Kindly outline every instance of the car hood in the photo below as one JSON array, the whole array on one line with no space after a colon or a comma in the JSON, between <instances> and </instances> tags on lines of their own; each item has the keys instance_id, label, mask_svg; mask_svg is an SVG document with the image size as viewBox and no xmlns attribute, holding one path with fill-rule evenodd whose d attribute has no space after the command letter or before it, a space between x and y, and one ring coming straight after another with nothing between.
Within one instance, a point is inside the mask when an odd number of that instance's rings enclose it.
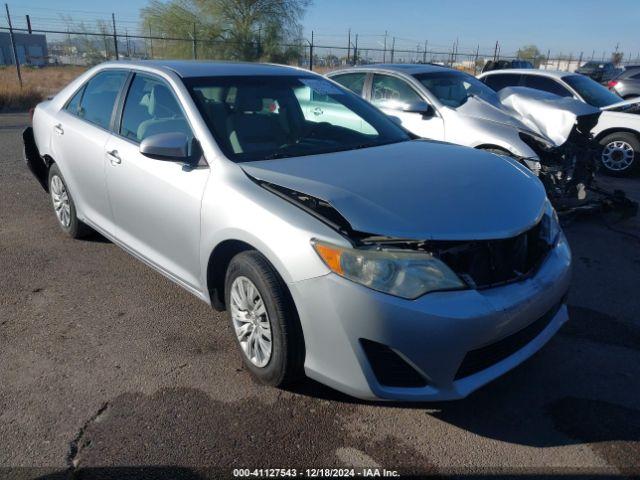
<instances>
[{"instance_id":1,"label":"car hood","mask_svg":"<svg viewBox=\"0 0 640 480\"><path fill-rule=\"evenodd\" d=\"M598 113L599 109L573 98L561 97L551 93L525 87L508 87L501 90L498 95L502 104L507 109L517 116L528 126L537 133L551 140L553 144L557 146L565 143L575 124L578 117L586 115L592 115Z\"/></svg>"},{"instance_id":2,"label":"car hood","mask_svg":"<svg viewBox=\"0 0 640 480\"><path fill-rule=\"evenodd\" d=\"M636 108L640 103L640 97L630 99L626 100L622 100L613 104L601 108L601 110L606 111L617 111L624 112L629 110L633 110L633 113L636 113Z\"/></svg>"},{"instance_id":3,"label":"car hood","mask_svg":"<svg viewBox=\"0 0 640 480\"><path fill-rule=\"evenodd\" d=\"M475 96L470 98L462 105L456 109L457 114L487 122L496 123L502 125L510 126L519 130L529 130L528 127L500 104L494 104L487 100Z\"/></svg>"},{"instance_id":4,"label":"car hood","mask_svg":"<svg viewBox=\"0 0 640 480\"><path fill-rule=\"evenodd\" d=\"M517 235L534 225L542 215L546 196L542 184L524 167L511 160L489 153L444 143L422 140L416 140L371 148L293 158L248 162L241 165L245 172L254 179L290 189L326 201L346 219L354 231L374 235L423 240L479 240L505 238Z\"/></svg>"}]
</instances>

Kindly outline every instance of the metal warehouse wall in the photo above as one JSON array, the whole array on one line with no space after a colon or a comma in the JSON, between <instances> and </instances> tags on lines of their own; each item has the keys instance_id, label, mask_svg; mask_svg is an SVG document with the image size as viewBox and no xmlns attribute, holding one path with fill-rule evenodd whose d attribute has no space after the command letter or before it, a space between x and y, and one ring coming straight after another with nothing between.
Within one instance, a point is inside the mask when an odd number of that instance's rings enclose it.
<instances>
[{"instance_id":1,"label":"metal warehouse wall","mask_svg":"<svg viewBox=\"0 0 640 480\"><path fill-rule=\"evenodd\" d=\"M16 48L18 59L21 65L45 65L47 62L48 51L47 47L46 36L41 34L14 33ZM0 65L11 65L15 64L10 38L9 32L0 32Z\"/></svg>"}]
</instances>

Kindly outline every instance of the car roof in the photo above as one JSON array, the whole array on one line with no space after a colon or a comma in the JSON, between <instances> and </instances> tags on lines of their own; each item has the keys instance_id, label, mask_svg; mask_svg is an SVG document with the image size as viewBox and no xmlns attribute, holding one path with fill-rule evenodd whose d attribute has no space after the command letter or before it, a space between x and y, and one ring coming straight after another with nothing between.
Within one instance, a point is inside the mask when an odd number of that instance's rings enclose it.
<instances>
[{"instance_id":1,"label":"car roof","mask_svg":"<svg viewBox=\"0 0 640 480\"><path fill-rule=\"evenodd\" d=\"M448 71L459 71L450 68L435 64L385 64L382 63L378 64L372 64L353 67L336 71L329 74L346 73L352 71L366 71L379 70L399 72L412 75L417 74L424 73Z\"/></svg>"},{"instance_id":2,"label":"car roof","mask_svg":"<svg viewBox=\"0 0 640 480\"><path fill-rule=\"evenodd\" d=\"M274 64L242 62L179 60L139 60L135 61L118 61L106 62L101 65L110 66L115 66L128 68L141 67L154 68L164 71L171 71L183 78L219 76L254 76L258 75L281 76L298 76L302 73L314 75L312 72L295 67Z\"/></svg>"},{"instance_id":3,"label":"car roof","mask_svg":"<svg viewBox=\"0 0 640 480\"><path fill-rule=\"evenodd\" d=\"M485 72L481 75L484 76L482 77L497 74L520 74L535 75L558 79L571 75L576 75L572 72L570 72L555 70L523 69L503 69L501 70L497 70Z\"/></svg>"}]
</instances>

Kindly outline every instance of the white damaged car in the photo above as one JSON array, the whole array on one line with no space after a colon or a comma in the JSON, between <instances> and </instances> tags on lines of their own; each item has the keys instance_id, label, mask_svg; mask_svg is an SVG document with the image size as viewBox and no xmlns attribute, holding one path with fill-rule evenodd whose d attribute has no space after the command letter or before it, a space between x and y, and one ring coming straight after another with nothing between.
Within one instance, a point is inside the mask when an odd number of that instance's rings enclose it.
<instances>
[{"instance_id":1,"label":"white damaged car","mask_svg":"<svg viewBox=\"0 0 640 480\"><path fill-rule=\"evenodd\" d=\"M559 71L527 70L516 69L487 72L477 77L488 86L497 92L507 87L527 87L549 93L559 97L576 100L601 111L598 121L591 131L594 137L603 148L601 154L601 163L607 173L618 176L627 176L636 171L640 162L640 98L625 100L593 80L583 75Z\"/></svg>"}]
</instances>

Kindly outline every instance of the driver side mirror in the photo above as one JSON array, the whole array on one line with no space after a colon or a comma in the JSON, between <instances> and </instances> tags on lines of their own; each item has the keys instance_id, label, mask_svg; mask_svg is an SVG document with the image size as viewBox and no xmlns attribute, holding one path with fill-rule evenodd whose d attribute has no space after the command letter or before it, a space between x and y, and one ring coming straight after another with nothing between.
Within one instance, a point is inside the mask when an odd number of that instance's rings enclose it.
<instances>
[{"instance_id":1,"label":"driver side mirror","mask_svg":"<svg viewBox=\"0 0 640 480\"><path fill-rule=\"evenodd\" d=\"M172 132L170 133L161 133L149 136L140 142L139 150L141 154L154 159L168 161L188 161L189 157L189 140L186 134L178 132Z\"/></svg>"},{"instance_id":2,"label":"driver side mirror","mask_svg":"<svg viewBox=\"0 0 640 480\"><path fill-rule=\"evenodd\" d=\"M410 113L418 113L422 114L423 118L429 118L435 116L435 111L431 105L426 102L422 101L412 102L407 104L403 106L402 111Z\"/></svg>"}]
</instances>

